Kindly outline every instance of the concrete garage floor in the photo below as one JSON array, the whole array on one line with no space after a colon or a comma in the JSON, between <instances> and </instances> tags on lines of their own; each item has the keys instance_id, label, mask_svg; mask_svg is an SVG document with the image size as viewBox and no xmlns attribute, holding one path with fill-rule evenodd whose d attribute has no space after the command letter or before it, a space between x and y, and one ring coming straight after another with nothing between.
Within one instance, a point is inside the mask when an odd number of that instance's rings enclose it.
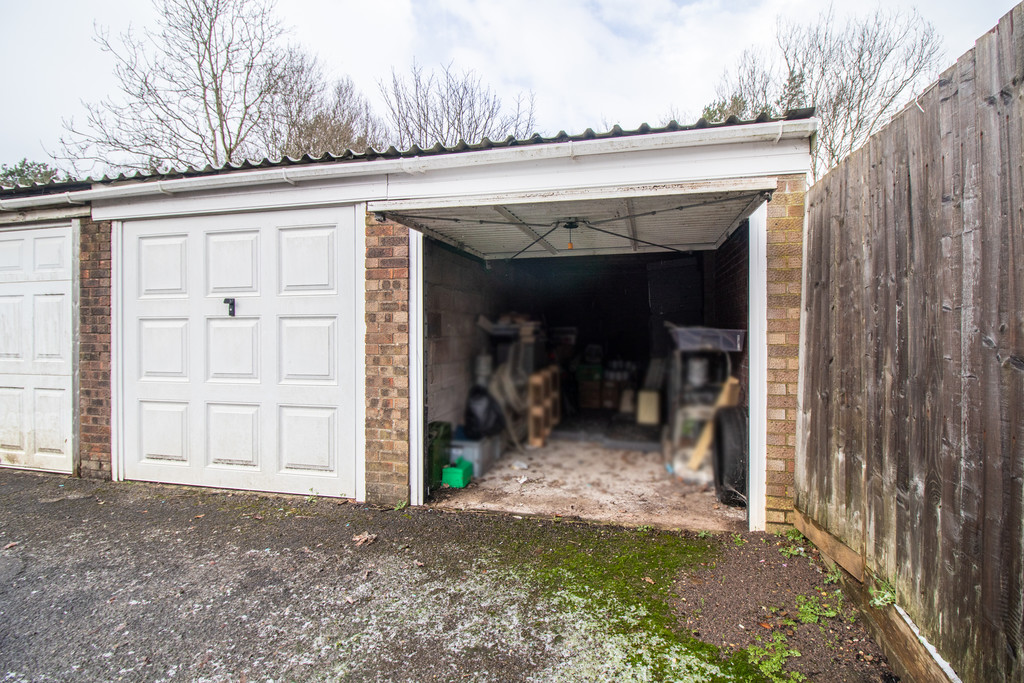
<instances>
[{"instance_id":1,"label":"concrete garage floor","mask_svg":"<svg viewBox=\"0 0 1024 683\"><path fill-rule=\"evenodd\" d=\"M545 447L505 453L490 471L464 489L441 489L433 503L437 508L498 511L530 515L571 517L630 526L651 525L659 528L722 531L744 531L747 527L745 509L726 506L717 501L712 486L682 483L665 470L662 453L604 447L599 444L553 439Z\"/></svg>"}]
</instances>

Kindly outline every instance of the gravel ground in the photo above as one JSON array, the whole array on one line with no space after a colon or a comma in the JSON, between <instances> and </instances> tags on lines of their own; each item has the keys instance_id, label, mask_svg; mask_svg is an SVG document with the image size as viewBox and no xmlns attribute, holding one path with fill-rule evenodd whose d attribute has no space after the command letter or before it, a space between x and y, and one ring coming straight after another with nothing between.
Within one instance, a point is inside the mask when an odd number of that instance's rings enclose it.
<instances>
[{"instance_id":1,"label":"gravel ground","mask_svg":"<svg viewBox=\"0 0 1024 683\"><path fill-rule=\"evenodd\" d=\"M623 528L527 517L451 512L429 509L384 510L327 499L276 496L143 484L112 484L0 469L0 676L6 681L299 681L312 680L405 681L758 680L765 669L738 642L731 648L711 622L696 627L687 609L702 581L728 568L736 546L730 536ZM834 658L828 661L851 680L889 680L874 648L871 661ZM833 647L825 630L806 629L798 645L804 649ZM762 596L729 607L756 611L764 606ZM748 550L771 536L745 535ZM796 558L801 569L821 577L806 558Z\"/></svg>"}]
</instances>

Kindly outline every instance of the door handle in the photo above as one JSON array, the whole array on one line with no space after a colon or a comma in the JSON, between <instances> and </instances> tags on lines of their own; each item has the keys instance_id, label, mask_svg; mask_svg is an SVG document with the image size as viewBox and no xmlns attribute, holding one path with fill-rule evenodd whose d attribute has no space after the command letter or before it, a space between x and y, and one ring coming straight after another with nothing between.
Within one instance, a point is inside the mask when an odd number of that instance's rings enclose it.
<instances>
[{"instance_id":1,"label":"door handle","mask_svg":"<svg viewBox=\"0 0 1024 683\"><path fill-rule=\"evenodd\" d=\"M235 317L235 310L236 302L235 298L225 298L222 302L228 305L228 313L229 317Z\"/></svg>"}]
</instances>

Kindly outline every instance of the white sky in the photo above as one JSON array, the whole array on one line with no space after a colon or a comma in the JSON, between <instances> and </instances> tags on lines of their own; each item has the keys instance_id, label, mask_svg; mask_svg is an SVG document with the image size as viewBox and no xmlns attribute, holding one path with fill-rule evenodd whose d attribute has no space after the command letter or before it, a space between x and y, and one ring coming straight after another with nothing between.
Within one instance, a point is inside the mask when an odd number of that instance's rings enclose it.
<instances>
[{"instance_id":1,"label":"white sky","mask_svg":"<svg viewBox=\"0 0 1024 683\"><path fill-rule=\"evenodd\" d=\"M377 81L389 75L391 68L406 69L414 58L425 67L455 61L456 68L475 68L493 88L509 99L519 90L532 90L536 96L537 129L546 134L604 128L616 123L631 129L643 122L658 124L671 110L693 119L711 98L724 68L733 65L744 47L771 43L777 15L795 19L816 15L827 3L805 0L278 0L278 14L292 28L291 39L317 54L334 75L348 74L372 102L378 98ZM0 163L12 163L24 157L49 162L47 152L56 150L62 118L83 117L82 100L96 101L116 90L110 59L94 42L94 25L109 28L113 33L154 23L154 12L146 0L47 0L0 0L0 64L4 65L0 97ZM951 64L1015 5L1014 0L932 0L921 4L918 11L934 25L946 44L945 64ZM888 0L886 6L915 7L909 0Z\"/></svg>"}]
</instances>

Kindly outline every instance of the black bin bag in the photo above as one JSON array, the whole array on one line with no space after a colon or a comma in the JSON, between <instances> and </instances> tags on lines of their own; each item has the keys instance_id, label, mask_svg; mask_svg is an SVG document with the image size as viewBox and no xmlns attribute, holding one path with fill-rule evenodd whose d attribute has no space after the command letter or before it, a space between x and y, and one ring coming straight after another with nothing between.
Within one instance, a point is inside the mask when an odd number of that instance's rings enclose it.
<instances>
[{"instance_id":1,"label":"black bin bag","mask_svg":"<svg viewBox=\"0 0 1024 683\"><path fill-rule=\"evenodd\" d=\"M484 387L474 386L470 391L466 407L464 423L464 431L467 439L476 440L501 433L505 425L504 417L500 406L494 398Z\"/></svg>"}]
</instances>

